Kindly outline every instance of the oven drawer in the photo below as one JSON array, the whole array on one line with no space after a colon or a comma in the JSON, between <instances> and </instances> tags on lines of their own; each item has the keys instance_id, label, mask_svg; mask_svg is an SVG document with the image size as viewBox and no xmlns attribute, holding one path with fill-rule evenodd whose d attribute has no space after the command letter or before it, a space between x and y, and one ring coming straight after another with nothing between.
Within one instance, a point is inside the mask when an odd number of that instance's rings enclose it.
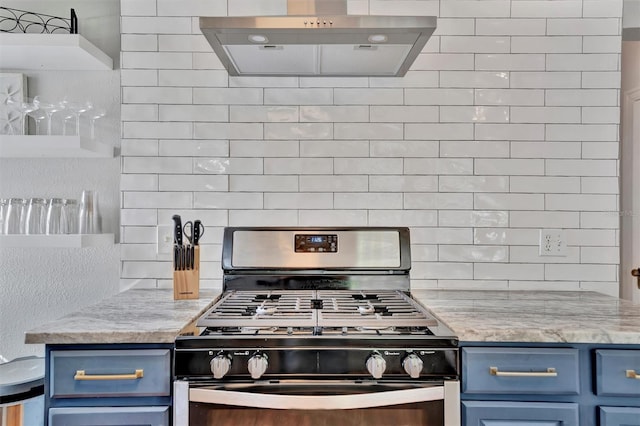
<instances>
[{"instance_id":1,"label":"oven drawer","mask_svg":"<svg viewBox=\"0 0 640 426\"><path fill-rule=\"evenodd\" d=\"M640 350L604 350L595 350L596 360L596 394L604 396L640 396Z\"/></svg>"},{"instance_id":2,"label":"oven drawer","mask_svg":"<svg viewBox=\"0 0 640 426\"><path fill-rule=\"evenodd\" d=\"M86 350L52 351L50 357L50 397L55 398L107 397L136 396L170 396L171 368L171 355L169 349L145 349L143 350Z\"/></svg>"},{"instance_id":3,"label":"oven drawer","mask_svg":"<svg viewBox=\"0 0 640 426\"><path fill-rule=\"evenodd\" d=\"M462 348L462 387L463 393L518 394L579 394L579 370L578 349L569 348Z\"/></svg>"}]
</instances>

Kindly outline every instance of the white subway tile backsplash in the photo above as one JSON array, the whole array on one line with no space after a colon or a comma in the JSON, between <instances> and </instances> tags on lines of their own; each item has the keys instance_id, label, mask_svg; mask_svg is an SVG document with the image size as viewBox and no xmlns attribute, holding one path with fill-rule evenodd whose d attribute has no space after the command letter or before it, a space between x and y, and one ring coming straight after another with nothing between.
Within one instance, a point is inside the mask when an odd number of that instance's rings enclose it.
<instances>
[{"instance_id":1,"label":"white subway tile backsplash","mask_svg":"<svg viewBox=\"0 0 640 426\"><path fill-rule=\"evenodd\" d=\"M437 212L426 210L369 210L369 226L408 226L412 227L437 226ZM412 246L412 259L419 259L421 254L415 252ZM436 246L429 246L430 253ZM437 260L435 258L431 260Z\"/></svg>"},{"instance_id":2,"label":"white subway tile backsplash","mask_svg":"<svg viewBox=\"0 0 640 426\"><path fill-rule=\"evenodd\" d=\"M439 176L439 191L446 192L503 192L508 191L509 181L509 177L499 176Z\"/></svg>"},{"instance_id":3,"label":"white subway tile backsplash","mask_svg":"<svg viewBox=\"0 0 640 426\"><path fill-rule=\"evenodd\" d=\"M339 140L324 140L320 141L310 140L300 140L300 157L364 157L368 156L369 150L369 142L361 140Z\"/></svg>"},{"instance_id":4,"label":"white subway tile backsplash","mask_svg":"<svg viewBox=\"0 0 640 426\"><path fill-rule=\"evenodd\" d=\"M369 121L369 106L340 106L308 105L303 105L299 107L299 121L304 122L365 122Z\"/></svg>"},{"instance_id":5,"label":"white subway tile backsplash","mask_svg":"<svg viewBox=\"0 0 640 426\"><path fill-rule=\"evenodd\" d=\"M585 18L583 19L549 19L547 22L547 35L551 36L560 35L619 35L620 31L620 18Z\"/></svg>"},{"instance_id":6,"label":"white subway tile backsplash","mask_svg":"<svg viewBox=\"0 0 640 426\"><path fill-rule=\"evenodd\" d=\"M442 36L440 43L441 53L509 53L510 49L510 37L480 36ZM461 0L457 0L453 3L459 3Z\"/></svg>"},{"instance_id":7,"label":"white subway tile backsplash","mask_svg":"<svg viewBox=\"0 0 640 426\"><path fill-rule=\"evenodd\" d=\"M440 157L465 157L480 158L484 157L495 158L509 157L509 142L505 141L440 141Z\"/></svg>"},{"instance_id":8,"label":"white subway tile backsplash","mask_svg":"<svg viewBox=\"0 0 640 426\"><path fill-rule=\"evenodd\" d=\"M439 145L437 141L416 141L402 140L382 141L372 140L370 143L370 157L438 157L438 149Z\"/></svg>"},{"instance_id":9,"label":"white subway tile backsplash","mask_svg":"<svg viewBox=\"0 0 640 426\"><path fill-rule=\"evenodd\" d=\"M181 157L185 156L189 157L200 156L227 156L229 151L229 143L225 140L160 140L159 145L159 156L168 156Z\"/></svg>"},{"instance_id":10,"label":"white subway tile backsplash","mask_svg":"<svg viewBox=\"0 0 640 426\"><path fill-rule=\"evenodd\" d=\"M462 71L442 71L440 79L442 87L461 88L469 87L472 88L505 88L509 87L509 75L505 72Z\"/></svg>"},{"instance_id":11,"label":"white subway tile backsplash","mask_svg":"<svg viewBox=\"0 0 640 426\"><path fill-rule=\"evenodd\" d=\"M199 191L227 191L229 188L229 177L223 175L219 176L201 175L160 175L159 178L158 187L159 191L182 191L186 192Z\"/></svg>"},{"instance_id":12,"label":"white subway tile backsplash","mask_svg":"<svg viewBox=\"0 0 640 426\"><path fill-rule=\"evenodd\" d=\"M577 88L581 87L581 72L511 72L510 75L511 88L518 89L551 88Z\"/></svg>"},{"instance_id":13,"label":"white subway tile backsplash","mask_svg":"<svg viewBox=\"0 0 640 426\"><path fill-rule=\"evenodd\" d=\"M438 16L438 28L405 77L230 77L199 30L199 16L286 15L286 0L122 0L121 112L122 134L121 215L123 282L138 279L150 286L171 287L170 257L155 254L155 225L170 224L173 213L189 219L199 218L208 225L203 241L207 248L202 267L202 286L220 286L220 243L224 226L410 226L413 252L412 283L413 288L594 290L613 293L619 261L618 176L621 0L350 0L347 6L351 14L421 14ZM539 257L539 228L567 229L568 257Z\"/></svg>"},{"instance_id":14,"label":"white subway tile backsplash","mask_svg":"<svg viewBox=\"0 0 640 426\"><path fill-rule=\"evenodd\" d=\"M532 18L523 19L487 18L489 19L479 18L476 21L476 35L508 36L529 35L533 36L535 35L544 36L546 32L546 19L530 19ZM513 37L512 43L519 38ZM514 52L512 44L512 51Z\"/></svg>"},{"instance_id":15,"label":"white subway tile backsplash","mask_svg":"<svg viewBox=\"0 0 640 426\"><path fill-rule=\"evenodd\" d=\"M225 71L219 70L165 70L167 69L158 71L158 80L160 86L189 87L227 87L227 75Z\"/></svg>"},{"instance_id":16,"label":"white subway tile backsplash","mask_svg":"<svg viewBox=\"0 0 640 426\"><path fill-rule=\"evenodd\" d=\"M511 193L507 194L499 193L476 193L474 196L474 208L484 210L545 210L545 199L543 194L527 194Z\"/></svg>"},{"instance_id":17,"label":"white subway tile backsplash","mask_svg":"<svg viewBox=\"0 0 640 426\"><path fill-rule=\"evenodd\" d=\"M511 15L514 17L539 18L578 17L582 16L582 0L562 0L558 1L538 0L518 0L511 3Z\"/></svg>"},{"instance_id":18,"label":"white subway tile backsplash","mask_svg":"<svg viewBox=\"0 0 640 426\"><path fill-rule=\"evenodd\" d=\"M261 158L266 157L298 157L300 152L299 141L295 140L231 140L229 144L229 155L232 157L257 157Z\"/></svg>"},{"instance_id":19,"label":"white subway tile backsplash","mask_svg":"<svg viewBox=\"0 0 640 426\"><path fill-rule=\"evenodd\" d=\"M230 158L226 157L217 158L197 157L193 159L193 173L200 174L263 174L263 160L260 158L240 158L236 157Z\"/></svg>"},{"instance_id":20,"label":"white subway tile backsplash","mask_svg":"<svg viewBox=\"0 0 640 426\"><path fill-rule=\"evenodd\" d=\"M618 95L616 90L612 89L554 89L552 90L547 90L545 94L545 101L548 106L618 106Z\"/></svg>"},{"instance_id":21,"label":"white subway tile backsplash","mask_svg":"<svg viewBox=\"0 0 640 426\"><path fill-rule=\"evenodd\" d=\"M310 209L330 209L336 207L334 204L334 195L331 193L320 193L316 192L312 193L296 192L298 193L265 193L264 195L265 209L297 209L301 210Z\"/></svg>"},{"instance_id":22,"label":"white subway tile backsplash","mask_svg":"<svg viewBox=\"0 0 640 426\"><path fill-rule=\"evenodd\" d=\"M152 139L167 138L186 139L192 137L192 126L190 123L168 122L122 122L122 132L124 138Z\"/></svg>"},{"instance_id":23,"label":"white subway tile backsplash","mask_svg":"<svg viewBox=\"0 0 640 426\"><path fill-rule=\"evenodd\" d=\"M473 105L474 101L474 89L405 89L405 105Z\"/></svg>"},{"instance_id":24,"label":"white subway tile backsplash","mask_svg":"<svg viewBox=\"0 0 640 426\"><path fill-rule=\"evenodd\" d=\"M441 1L440 16L447 17L470 17L474 18L483 17L510 17L511 0L485 0L481 1L471 0L457 0L455 1Z\"/></svg>"},{"instance_id":25,"label":"white subway tile backsplash","mask_svg":"<svg viewBox=\"0 0 640 426\"><path fill-rule=\"evenodd\" d=\"M548 71L615 71L619 69L619 55L615 54L577 54L566 53L562 54L547 54L546 65Z\"/></svg>"},{"instance_id":26,"label":"white subway tile backsplash","mask_svg":"<svg viewBox=\"0 0 640 426\"><path fill-rule=\"evenodd\" d=\"M581 182L579 177L552 177L516 176L510 177L510 191L517 193L538 193L542 194L547 193L577 193L581 192Z\"/></svg>"},{"instance_id":27,"label":"white subway tile backsplash","mask_svg":"<svg viewBox=\"0 0 640 426\"><path fill-rule=\"evenodd\" d=\"M365 192L369 189L368 176L364 175L330 175L326 176L300 175L299 178L300 191L305 192ZM383 191L383 189L376 189L379 191Z\"/></svg>"},{"instance_id":28,"label":"white subway tile backsplash","mask_svg":"<svg viewBox=\"0 0 640 426\"><path fill-rule=\"evenodd\" d=\"M123 88L127 86L158 86L158 70L132 70L124 69L120 71L121 85Z\"/></svg>"},{"instance_id":29,"label":"white subway tile backsplash","mask_svg":"<svg viewBox=\"0 0 640 426\"><path fill-rule=\"evenodd\" d=\"M401 140L403 136L403 123L336 123L333 125L334 129L334 137L336 140L351 139L379 140L385 140L392 139Z\"/></svg>"},{"instance_id":30,"label":"white subway tile backsplash","mask_svg":"<svg viewBox=\"0 0 640 426\"><path fill-rule=\"evenodd\" d=\"M335 208L342 209L352 208L361 209L402 209L403 205L403 193L390 193L386 192L382 193L368 192L366 193L338 193L334 194L334 204Z\"/></svg>"},{"instance_id":31,"label":"white subway tile backsplash","mask_svg":"<svg viewBox=\"0 0 640 426\"><path fill-rule=\"evenodd\" d=\"M544 105L545 99L545 90L511 89L475 89L475 104L480 105L501 105L524 106L540 106Z\"/></svg>"}]
</instances>

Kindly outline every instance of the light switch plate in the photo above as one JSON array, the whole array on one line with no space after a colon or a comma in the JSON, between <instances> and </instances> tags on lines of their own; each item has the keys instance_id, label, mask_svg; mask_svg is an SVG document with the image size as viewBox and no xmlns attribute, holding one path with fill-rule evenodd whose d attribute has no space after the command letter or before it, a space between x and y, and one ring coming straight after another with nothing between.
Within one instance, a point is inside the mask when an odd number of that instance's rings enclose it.
<instances>
[{"instance_id":1,"label":"light switch plate","mask_svg":"<svg viewBox=\"0 0 640 426\"><path fill-rule=\"evenodd\" d=\"M157 225L157 254L167 253L171 253L174 239L173 234L173 225Z\"/></svg>"},{"instance_id":2,"label":"light switch plate","mask_svg":"<svg viewBox=\"0 0 640 426\"><path fill-rule=\"evenodd\" d=\"M566 231L562 229L540 229L539 252L539 256L567 256L566 235Z\"/></svg>"}]
</instances>

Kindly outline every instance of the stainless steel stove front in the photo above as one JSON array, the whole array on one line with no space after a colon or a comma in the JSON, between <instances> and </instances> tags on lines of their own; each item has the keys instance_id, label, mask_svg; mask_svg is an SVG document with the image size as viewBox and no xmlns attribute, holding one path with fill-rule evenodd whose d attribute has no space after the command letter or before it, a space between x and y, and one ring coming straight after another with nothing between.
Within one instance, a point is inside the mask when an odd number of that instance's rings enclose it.
<instances>
[{"instance_id":1,"label":"stainless steel stove front","mask_svg":"<svg viewBox=\"0 0 640 426\"><path fill-rule=\"evenodd\" d=\"M223 242L224 294L196 324L203 330L201 335L177 338L175 351L174 426L258 424L328 424L373 425L408 424L458 426L460 421L458 340L452 333L409 295L410 252L409 231L404 228L226 228Z\"/></svg>"}]
</instances>

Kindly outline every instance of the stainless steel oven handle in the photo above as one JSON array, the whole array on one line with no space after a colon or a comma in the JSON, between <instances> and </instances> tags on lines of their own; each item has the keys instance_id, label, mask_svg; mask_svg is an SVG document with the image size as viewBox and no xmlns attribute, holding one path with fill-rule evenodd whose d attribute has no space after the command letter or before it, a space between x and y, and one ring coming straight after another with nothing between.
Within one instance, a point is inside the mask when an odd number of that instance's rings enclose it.
<instances>
[{"instance_id":1,"label":"stainless steel oven handle","mask_svg":"<svg viewBox=\"0 0 640 426\"><path fill-rule=\"evenodd\" d=\"M444 399L444 386L436 386L435 387L408 389L361 394L339 395L289 395L222 390L198 388L189 388L189 401L196 402L256 408L281 409L324 410L358 409L439 400Z\"/></svg>"}]
</instances>

